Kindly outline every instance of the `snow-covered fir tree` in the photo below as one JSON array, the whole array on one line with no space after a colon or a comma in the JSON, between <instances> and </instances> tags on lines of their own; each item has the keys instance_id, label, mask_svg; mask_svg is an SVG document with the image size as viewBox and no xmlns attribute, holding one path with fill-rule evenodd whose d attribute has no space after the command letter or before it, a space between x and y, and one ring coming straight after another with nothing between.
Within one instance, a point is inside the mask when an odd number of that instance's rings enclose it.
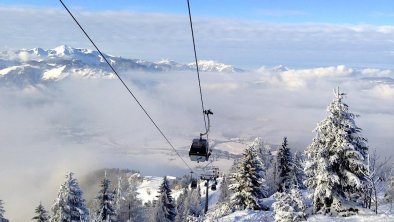
<instances>
[{"instance_id":1,"label":"snow-covered fir tree","mask_svg":"<svg viewBox=\"0 0 394 222\"><path fill-rule=\"evenodd\" d=\"M304 182L306 178L304 171L304 158L301 152L295 152L293 159L293 170L295 186L299 188L300 189L304 189L306 188L304 184Z\"/></svg>"},{"instance_id":2,"label":"snow-covered fir tree","mask_svg":"<svg viewBox=\"0 0 394 222\"><path fill-rule=\"evenodd\" d=\"M223 176L220 188L220 193L219 197L218 202L222 203L229 202L231 194L229 187L229 179L225 176Z\"/></svg>"},{"instance_id":3,"label":"snow-covered fir tree","mask_svg":"<svg viewBox=\"0 0 394 222\"><path fill-rule=\"evenodd\" d=\"M232 193L231 200L232 205L238 210L251 209L258 210L262 208L260 204L260 199L266 196L265 190L263 189L264 185L263 173L263 169L260 161L258 160L257 155L252 147L246 148L241 159L235 168L235 172L231 174L230 179L230 189Z\"/></svg>"},{"instance_id":4,"label":"snow-covered fir tree","mask_svg":"<svg viewBox=\"0 0 394 222\"><path fill-rule=\"evenodd\" d=\"M154 214L154 221L159 222L166 222L175 221L176 213L176 209L174 201L171 195L171 191L167 177L164 177L163 180L162 185L161 183L158 193L160 194L156 197L158 198L154 207L155 207Z\"/></svg>"},{"instance_id":5,"label":"snow-covered fir tree","mask_svg":"<svg viewBox=\"0 0 394 222\"><path fill-rule=\"evenodd\" d=\"M0 219L5 219L4 214L5 212L3 204L4 204L2 200L0 198Z\"/></svg>"},{"instance_id":6,"label":"snow-covered fir tree","mask_svg":"<svg viewBox=\"0 0 394 222\"><path fill-rule=\"evenodd\" d=\"M308 178L305 182L306 186L313 190L313 208L315 213L349 215L349 210L344 206L348 202L354 202L360 198L368 172L367 159L368 149L365 138L360 135L361 129L356 125L355 120L356 115L350 112L347 105L342 101L344 94L340 93L339 90L335 92L335 97L328 107L328 115L324 120L320 122L315 130L316 135L312 143L305 152L306 156L305 172Z\"/></svg>"},{"instance_id":7,"label":"snow-covered fir tree","mask_svg":"<svg viewBox=\"0 0 394 222\"><path fill-rule=\"evenodd\" d=\"M253 142L249 145L251 147L257 152L259 159L261 162L263 166L264 171L265 171L270 168L272 164L273 156L270 149L268 147L264 142L262 138L260 137L256 137Z\"/></svg>"},{"instance_id":8,"label":"snow-covered fir tree","mask_svg":"<svg viewBox=\"0 0 394 222\"><path fill-rule=\"evenodd\" d=\"M287 137L284 137L282 145L279 147L277 155L277 164L278 188L278 192L283 192L293 186L294 180L293 166L292 155L290 149L288 145Z\"/></svg>"},{"instance_id":9,"label":"snow-covered fir tree","mask_svg":"<svg viewBox=\"0 0 394 222\"><path fill-rule=\"evenodd\" d=\"M196 189L192 189L189 193L187 200L189 204L188 214L190 218L191 217L198 218L202 216L203 214L203 209L201 201L201 189L199 185L198 185Z\"/></svg>"},{"instance_id":10,"label":"snow-covered fir tree","mask_svg":"<svg viewBox=\"0 0 394 222\"><path fill-rule=\"evenodd\" d=\"M45 210L44 206L40 203L36 209L35 208L35 213L36 215L31 219L38 222L48 222L49 220L48 212Z\"/></svg>"},{"instance_id":11,"label":"snow-covered fir tree","mask_svg":"<svg viewBox=\"0 0 394 222\"><path fill-rule=\"evenodd\" d=\"M118 179L115 197L115 213L117 216L118 219L119 217L119 216L121 209L121 204L124 199L123 195L122 178L123 177L119 176Z\"/></svg>"},{"instance_id":12,"label":"snow-covered fir tree","mask_svg":"<svg viewBox=\"0 0 394 222\"><path fill-rule=\"evenodd\" d=\"M198 185L196 189L191 189L185 188L177 200L177 212L176 221L193 221L203 216L203 210L200 191L200 186Z\"/></svg>"},{"instance_id":13,"label":"snow-covered fir tree","mask_svg":"<svg viewBox=\"0 0 394 222\"><path fill-rule=\"evenodd\" d=\"M51 219L52 222L74 222L78 221L85 222L89 221L89 211L82 196L83 193L79 187L77 180L73 177L73 173L69 172L66 176L66 181L62 184L58 193L58 196L52 208L53 215Z\"/></svg>"},{"instance_id":14,"label":"snow-covered fir tree","mask_svg":"<svg viewBox=\"0 0 394 222\"><path fill-rule=\"evenodd\" d=\"M139 177L139 175L135 174L129 177L127 181L123 182L122 179L118 180L117 197L116 196L117 208L117 221L125 221L134 222L145 221L146 217L146 213L141 201L138 197L137 188Z\"/></svg>"},{"instance_id":15,"label":"snow-covered fir tree","mask_svg":"<svg viewBox=\"0 0 394 222\"><path fill-rule=\"evenodd\" d=\"M177 213L175 221L180 222L186 221L186 217L188 209L188 205L187 200L189 194L189 190L188 188L184 188L182 193L181 193L177 199Z\"/></svg>"},{"instance_id":16,"label":"snow-covered fir tree","mask_svg":"<svg viewBox=\"0 0 394 222\"><path fill-rule=\"evenodd\" d=\"M394 166L392 166L391 170L386 182L386 193L385 197L387 201L391 204L391 210L394 200Z\"/></svg>"},{"instance_id":17,"label":"snow-covered fir tree","mask_svg":"<svg viewBox=\"0 0 394 222\"><path fill-rule=\"evenodd\" d=\"M271 150L270 146L264 143L263 139L260 137L256 137L252 143L249 146L254 149L257 154L258 160L261 162L264 176L265 184L266 185L264 189L268 196L272 195L274 193L278 190L277 172L276 165L276 159L272 153Z\"/></svg>"},{"instance_id":18,"label":"snow-covered fir tree","mask_svg":"<svg viewBox=\"0 0 394 222\"><path fill-rule=\"evenodd\" d=\"M96 213L96 217L98 221L104 221L108 222L115 221L116 216L115 207L115 193L111 188L111 182L107 177L106 172L103 180L101 181L99 195L95 198L98 202L98 208L95 213Z\"/></svg>"},{"instance_id":19,"label":"snow-covered fir tree","mask_svg":"<svg viewBox=\"0 0 394 222\"><path fill-rule=\"evenodd\" d=\"M278 192L274 194L275 202L274 201L273 206L275 217L275 222L294 222L306 220L306 216L305 212L306 208L304 201L298 189L294 188L289 190L291 192Z\"/></svg>"}]
</instances>

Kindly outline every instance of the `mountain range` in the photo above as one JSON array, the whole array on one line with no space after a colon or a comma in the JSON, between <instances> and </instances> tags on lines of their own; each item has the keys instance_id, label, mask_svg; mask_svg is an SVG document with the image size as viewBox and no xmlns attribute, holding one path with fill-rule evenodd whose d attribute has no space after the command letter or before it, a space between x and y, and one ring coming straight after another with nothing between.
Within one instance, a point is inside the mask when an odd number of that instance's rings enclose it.
<instances>
[{"instance_id":1,"label":"mountain range","mask_svg":"<svg viewBox=\"0 0 394 222\"><path fill-rule=\"evenodd\" d=\"M75 76L87 78L113 78L114 76L109 67L105 62L99 52L87 49L75 48L66 45L62 45L52 49L45 49L39 48L4 51L0 53L0 80L22 84L35 84L44 81L56 81ZM105 56L118 73L122 74L131 71L157 72L180 71L195 71L195 63L182 64L171 60L163 60L156 62L152 62L139 59L129 59L105 54ZM200 71L205 72L243 72L244 70L228 65L208 60L199 60L199 67Z\"/></svg>"}]
</instances>

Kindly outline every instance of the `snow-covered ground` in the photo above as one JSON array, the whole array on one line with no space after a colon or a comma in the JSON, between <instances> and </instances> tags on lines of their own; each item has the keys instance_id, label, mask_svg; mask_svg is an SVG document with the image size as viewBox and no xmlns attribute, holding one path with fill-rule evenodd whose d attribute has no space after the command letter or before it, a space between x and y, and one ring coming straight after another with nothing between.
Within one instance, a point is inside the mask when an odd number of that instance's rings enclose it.
<instances>
[{"instance_id":1,"label":"snow-covered ground","mask_svg":"<svg viewBox=\"0 0 394 222\"><path fill-rule=\"evenodd\" d=\"M163 177L145 176L141 184L137 187L138 197L139 198L141 199L143 203L148 203L146 202L153 201L158 195L158 191L160 186L163 181ZM173 189L172 195L175 199L181 194L182 190L175 190ZM176 179L176 177L171 176L167 176L167 178L170 182Z\"/></svg>"},{"instance_id":2,"label":"snow-covered ground","mask_svg":"<svg viewBox=\"0 0 394 222\"><path fill-rule=\"evenodd\" d=\"M394 207L392 208L389 204L379 206L377 215L372 210L366 209L361 208L359 214L357 215L346 217L337 217L321 215L313 215L308 217L306 221L317 222L338 222L342 221L347 222L394 222ZM222 217L215 219L207 218L203 221L230 222L252 222L257 221L270 222L274 222L274 213L271 206L276 200L271 196L263 199L262 203L266 206L270 207L272 211L258 211L250 210L236 211L232 213ZM213 192L211 191L209 199L210 201L209 210L214 210L217 205L217 200L220 194L220 182L217 191ZM306 198L309 192L305 191L301 193L304 197L304 200L307 205L311 205L310 199Z\"/></svg>"},{"instance_id":3,"label":"snow-covered ground","mask_svg":"<svg viewBox=\"0 0 394 222\"><path fill-rule=\"evenodd\" d=\"M319 222L323 221L332 222L342 221L349 222L390 222L394 221L394 208L392 211L390 208L390 204L386 204L388 205L379 206L378 210L378 214L376 214L372 211L370 210L362 209L360 213L357 215L352 216L348 217L331 217L319 215L315 215L308 218L308 221L315 222Z\"/></svg>"},{"instance_id":4,"label":"snow-covered ground","mask_svg":"<svg viewBox=\"0 0 394 222\"><path fill-rule=\"evenodd\" d=\"M219 222L243 222L268 221L274 221L271 211L259 211L246 210L242 211L237 211L231 214L226 216L216 220Z\"/></svg>"},{"instance_id":5,"label":"snow-covered ground","mask_svg":"<svg viewBox=\"0 0 394 222\"><path fill-rule=\"evenodd\" d=\"M390 212L390 208L389 204L384 206L381 206L382 210L376 215L370 211L366 212L362 212L358 215L347 217L334 217L319 215L314 215L308 218L307 221L314 222L338 222L342 221L347 222L394 222L394 210ZM251 222L258 221L273 222L274 220L272 211L261 211L245 210L243 211L237 211L221 218L217 219L217 222Z\"/></svg>"}]
</instances>

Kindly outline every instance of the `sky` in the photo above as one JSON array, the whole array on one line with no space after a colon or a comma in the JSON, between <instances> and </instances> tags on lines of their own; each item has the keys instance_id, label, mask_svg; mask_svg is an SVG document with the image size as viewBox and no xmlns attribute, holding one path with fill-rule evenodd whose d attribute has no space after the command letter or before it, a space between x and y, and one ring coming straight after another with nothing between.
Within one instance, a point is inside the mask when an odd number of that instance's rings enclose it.
<instances>
[{"instance_id":1,"label":"sky","mask_svg":"<svg viewBox=\"0 0 394 222\"><path fill-rule=\"evenodd\" d=\"M394 3L389 0L379 0L375 1L365 0L349 0L345 1L337 0L328 1L320 0L300 0L296 1L290 0L280 0L276 1L266 0L192 0L191 3L194 16L201 16L217 17L270 22L293 23L306 22L331 23L344 24L342 23L385 25L392 24L392 20L394 16L392 10ZM166 1L160 0L140 1L130 0L132 1L122 0L106 1L102 0L94 1L90 0L86 1L66 0L64 2L71 7L97 11L108 10L126 10L138 12L153 12L179 14L181 15L187 13L186 4L186 0L172 0ZM28 5L42 7L53 7L60 8L59 1L44 0L40 1L28 0L3 0L2 5Z\"/></svg>"},{"instance_id":2,"label":"sky","mask_svg":"<svg viewBox=\"0 0 394 222\"><path fill-rule=\"evenodd\" d=\"M394 55L394 27L392 22L394 15L390 11L393 7L394 2L390 1L261 1L255 0L235 1L214 0L208 1L191 1L197 48L199 58L213 60L249 69L256 69L262 66L273 66L282 64L290 67L307 68L319 66L346 65L354 67L368 67L391 68ZM184 62L193 61L190 28L188 23L186 2L178 0L162 1L89 1L65 1L81 23L104 52L119 56L149 60L169 59ZM65 44L75 47L92 48L91 44L85 38L58 1L11 1L7 0L0 3L1 17L0 25L7 28L0 29L0 34L5 37L0 43L0 50L41 47L50 48Z\"/></svg>"}]
</instances>

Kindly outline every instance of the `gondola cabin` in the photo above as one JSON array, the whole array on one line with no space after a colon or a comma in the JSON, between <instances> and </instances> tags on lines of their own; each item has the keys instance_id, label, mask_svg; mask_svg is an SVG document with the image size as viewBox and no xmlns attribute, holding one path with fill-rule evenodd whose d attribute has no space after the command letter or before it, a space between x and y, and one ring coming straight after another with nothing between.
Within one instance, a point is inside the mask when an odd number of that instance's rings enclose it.
<instances>
[{"instance_id":1,"label":"gondola cabin","mask_svg":"<svg viewBox=\"0 0 394 222\"><path fill-rule=\"evenodd\" d=\"M216 184L212 184L211 186L211 190L214 191L216 190Z\"/></svg>"},{"instance_id":2,"label":"gondola cabin","mask_svg":"<svg viewBox=\"0 0 394 222\"><path fill-rule=\"evenodd\" d=\"M200 138L198 139L193 139L193 140L189 153L190 160L193 161L202 162L207 161L210 155L209 148L208 140Z\"/></svg>"},{"instance_id":3,"label":"gondola cabin","mask_svg":"<svg viewBox=\"0 0 394 222\"><path fill-rule=\"evenodd\" d=\"M196 189L197 187L197 180L196 179L192 179L191 182L191 187L192 189Z\"/></svg>"}]
</instances>

